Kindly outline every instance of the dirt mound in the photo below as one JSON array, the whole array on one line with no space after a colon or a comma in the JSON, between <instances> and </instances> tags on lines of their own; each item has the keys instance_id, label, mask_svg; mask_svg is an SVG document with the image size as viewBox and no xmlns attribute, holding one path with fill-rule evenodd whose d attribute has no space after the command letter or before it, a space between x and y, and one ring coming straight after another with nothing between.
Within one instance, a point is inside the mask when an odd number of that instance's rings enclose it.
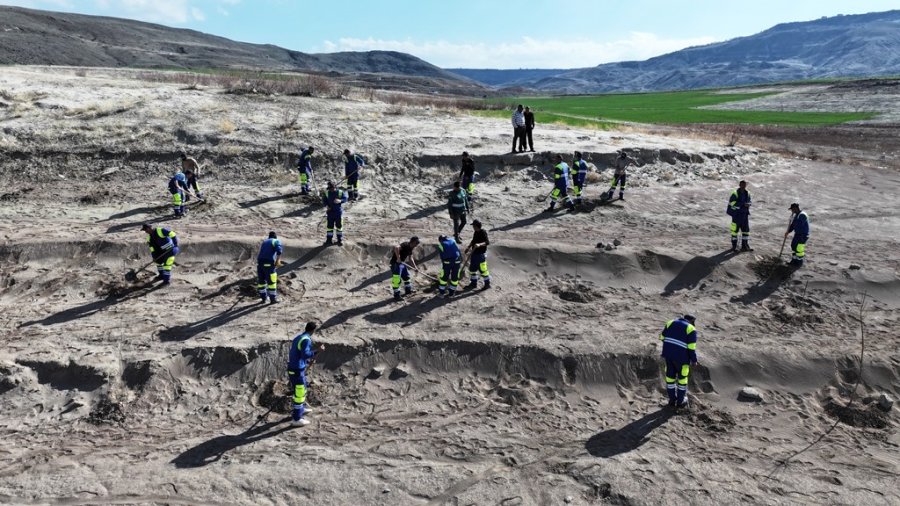
<instances>
[{"instance_id":1,"label":"dirt mound","mask_svg":"<svg viewBox=\"0 0 900 506\"><path fill-rule=\"evenodd\" d=\"M854 403L844 403L837 399L829 398L825 404L824 409L825 413L847 425L854 427L862 428L883 429L888 427L889 423L888 415L884 411L880 410L876 403L871 403L867 405L858 402Z\"/></svg>"},{"instance_id":2,"label":"dirt mound","mask_svg":"<svg viewBox=\"0 0 900 506\"><path fill-rule=\"evenodd\" d=\"M126 418L125 414L120 403L111 400L109 396L103 395L97 403L92 408L87 418L88 422L95 425L100 425L121 424L125 422Z\"/></svg>"}]
</instances>

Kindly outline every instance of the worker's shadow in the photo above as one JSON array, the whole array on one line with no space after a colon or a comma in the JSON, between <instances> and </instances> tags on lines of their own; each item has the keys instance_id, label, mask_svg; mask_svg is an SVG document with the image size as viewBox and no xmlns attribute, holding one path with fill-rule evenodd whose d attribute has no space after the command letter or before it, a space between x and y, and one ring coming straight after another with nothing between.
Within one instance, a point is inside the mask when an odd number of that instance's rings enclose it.
<instances>
[{"instance_id":1,"label":"worker's shadow","mask_svg":"<svg viewBox=\"0 0 900 506\"><path fill-rule=\"evenodd\" d=\"M202 467L217 462L228 452L237 448L276 436L291 429L290 417L284 417L278 420L259 425L259 421L263 420L268 413L259 418L252 426L240 434L236 435L224 435L215 437L186 450L171 461L177 468L193 468Z\"/></svg>"},{"instance_id":2,"label":"worker's shadow","mask_svg":"<svg viewBox=\"0 0 900 506\"><path fill-rule=\"evenodd\" d=\"M279 217L280 218L304 217L304 218L312 216L313 212L322 207L321 202L314 202L296 210L286 213Z\"/></svg>"},{"instance_id":3,"label":"worker's shadow","mask_svg":"<svg viewBox=\"0 0 900 506\"><path fill-rule=\"evenodd\" d=\"M423 209L412 213L408 215L402 219L408 220L412 220L425 218L434 214L438 212L443 209L447 209L447 204L443 203L438 205Z\"/></svg>"},{"instance_id":4,"label":"worker's shadow","mask_svg":"<svg viewBox=\"0 0 900 506\"><path fill-rule=\"evenodd\" d=\"M160 340L164 342L175 341L184 341L192 338L202 333L222 326L242 317L250 314L266 307L268 305L261 301L235 309L232 307L222 312L217 315L184 325L180 325L168 328L159 332L158 336Z\"/></svg>"},{"instance_id":5,"label":"worker's shadow","mask_svg":"<svg viewBox=\"0 0 900 506\"><path fill-rule=\"evenodd\" d=\"M379 301L354 308L347 309L336 314L331 317L322 324L322 329L346 323L350 319L354 317L364 315L383 307L387 306L393 302L392 298L388 299L384 299Z\"/></svg>"},{"instance_id":6,"label":"worker's shadow","mask_svg":"<svg viewBox=\"0 0 900 506\"><path fill-rule=\"evenodd\" d=\"M259 206L267 203L276 201L290 199L288 198L298 197L302 195L300 192L295 192L282 195L271 196L249 201L241 202L238 203L238 206L242 208L250 208Z\"/></svg>"},{"instance_id":7,"label":"worker's shadow","mask_svg":"<svg viewBox=\"0 0 900 506\"><path fill-rule=\"evenodd\" d=\"M420 322L428 312L442 305L445 300L435 297L425 297L417 300L411 303L399 305L395 310L382 314L368 314L363 318L370 323L381 325L400 324L404 327L410 326Z\"/></svg>"},{"instance_id":8,"label":"worker's shadow","mask_svg":"<svg viewBox=\"0 0 900 506\"><path fill-rule=\"evenodd\" d=\"M144 223L148 223L156 224L175 220L179 219L175 215L172 214L160 217L124 223L110 226L105 233L108 234L121 232L133 229L139 229Z\"/></svg>"},{"instance_id":9,"label":"worker's shadow","mask_svg":"<svg viewBox=\"0 0 900 506\"><path fill-rule=\"evenodd\" d=\"M676 291L683 289L693 289L697 287L701 281L710 275L718 265L738 255L730 249L710 257L696 256L683 265L681 269L675 277L664 288L662 295L667 296L671 295Z\"/></svg>"},{"instance_id":10,"label":"worker's shadow","mask_svg":"<svg viewBox=\"0 0 900 506\"><path fill-rule=\"evenodd\" d=\"M540 221L556 217L558 213L562 213L563 211L550 212L542 211L533 216L516 221L498 228L493 228L491 232L503 232L525 227L532 225Z\"/></svg>"},{"instance_id":11,"label":"worker's shadow","mask_svg":"<svg viewBox=\"0 0 900 506\"><path fill-rule=\"evenodd\" d=\"M171 209L169 205L158 205L156 206L151 206L141 207L114 214L103 220L101 220L97 223L102 223L119 219L127 218L138 215L163 212L167 209Z\"/></svg>"},{"instance_id":12,"label":"worker's shadow","mask_svg":"<svg viewBox=\"0 0 900 506\"><path fill-rule=\"evenodd\" d=\"M612 429L601 432L593 436L586 442L585 447L589 454L595 457L608 458L637 449L644 444L649 441L649 436L652 431L666 423L673 415L674 411L669 408L661 408L640 418L619 429Z\"/></svg>"},{"instance_id":13,"label":"worker's shadow","mask_svg":"<svg viewBox=\"0 0 900 506\"><path fill-rule=\"evenodd\" d=\"M160 284L144 284L130 287L118 293L108 295L106 298L85 304L56 313L41 320L34 320L20 324L19 328L31 326L38 324L46 326L63 323L87 317L123 302L144 296L164 285Z\"/></svg>"},{"instance_id":14,"label":"worker's shadow","mask_svg":"<svg viewBox=\"0 0 900 506\"><path fill-rule=\"evenodd\" d=\"M304 265L320 254L321 252L325 250L327 246L321 245L309 249L302 257L289 263L283 265L282 267L278 268L278 273L280 277Z\"/></svg>"},{"instance_id":15,"label":"worker's shadow","mask_svg":"<svg viewBox=\"0 0 900 506\"><path fill-rule=\"evenodd\" d=\"M770 275L766 278L749 287L748 291L743 295L730 298L730 302L738 302L747 305L763 301L769 297L789 280L797 269L789 265L778 265L772 271Z\"/></svg>"},{"instance_id":16,"label":"worker's shadow","mask_svg":"<svg viewBox=\"0 0 900 506\"><path fill-rule=\"evenodd\" d=\"M368 278L357 286L348 291L352 293L361 291L369 287L379 283L386 282L391 279L392 275L390 269L380 272ZM436 250L427 255L416 260L419 264L423 263L436 257L438 253ZM389 258L392 253L389 253L387 257L384 257L384 261L387 265L389 262Z\"/></svg>"}]
</instances>

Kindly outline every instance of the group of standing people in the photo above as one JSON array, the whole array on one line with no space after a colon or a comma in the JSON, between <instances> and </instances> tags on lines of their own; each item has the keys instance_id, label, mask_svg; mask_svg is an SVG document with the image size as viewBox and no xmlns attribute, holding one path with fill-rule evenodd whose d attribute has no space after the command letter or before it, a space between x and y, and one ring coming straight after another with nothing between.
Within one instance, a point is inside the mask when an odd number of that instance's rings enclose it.
<instances>
[{"instance_id":1,"label":"group of standing people","mask_svg":"<svg viewBox=\"0 0 900 506\"><path fill-rule=\"evenodd\" d=\"M511 153L526 152L526 146L528 151L534 152L533 133L535 125L534 113L529 108L519 104L513 113L512 118L512 124L514 131Z\"/></svg>"}]
</instances>

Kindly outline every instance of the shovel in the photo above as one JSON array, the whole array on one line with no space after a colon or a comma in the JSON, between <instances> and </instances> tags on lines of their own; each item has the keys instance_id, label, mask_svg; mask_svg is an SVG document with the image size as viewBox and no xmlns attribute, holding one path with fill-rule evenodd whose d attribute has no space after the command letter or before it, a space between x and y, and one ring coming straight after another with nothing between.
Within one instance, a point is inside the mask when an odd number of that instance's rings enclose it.
<instances>
[{"instance_id":1,"label":"shovel","mask_svg":"<svg viewBox=\"0 0 900 506\"><path fill-rule=\"evenodd\" d=\"M786 243L787 237L787 235L785 235L779 253L778 260L780 261L783 254L783 251ZM792 211L789 221L788 228L789 230L790 226L794 219L795 214Z\"/></svg>"},{"instance_id":2,"label":"shovel","mask_svg":"<svg viewBox=\"0 0 900 506\"><path fill-rule=\"evenodd\" d=\"M419 274L420 274L429 279L436 282L440 281L436 278L416 268L411 266L408 264L401 262L401 265L403 265L414 271Z\"/></svg>"},{"instance_id":3,"label":"shovel","mask_svg":"<svg viewBox=\"0 0 900 506\"><path fill-rule=\"evenodd\" d=\"M548 194L541 196L537 197L536 201L539 202L545 202L550 196L556 188L554 187L555 188L548 193Z\"/></svg>"},{"instance_id":4,"label":"shovel","mask_svg":"<svg viewBox=\"0 0 900 506\"><path fill-rule=\"evenodd\" d=\"M138 279L138 275L152 265L156 263L165 256L169 252L167 252L155 258L150 262L146 264L138 270L130 269L125 275L125 279L130 282L136 282Z\"/></svg>"}]
</instances>

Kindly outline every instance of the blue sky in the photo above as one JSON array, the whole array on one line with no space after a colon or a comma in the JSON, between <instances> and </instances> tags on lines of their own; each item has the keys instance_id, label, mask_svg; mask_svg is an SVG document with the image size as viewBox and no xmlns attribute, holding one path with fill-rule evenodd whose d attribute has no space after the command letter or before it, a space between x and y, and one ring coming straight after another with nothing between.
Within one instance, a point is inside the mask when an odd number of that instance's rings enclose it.
<instances>
[{"instance_id":1,"label":"blue sky","mask_svg":"<svg viewBox=\"0 0 900 506\"><path fill-rule=\"evenodd\" d=\"M900 8L898 0L863 0L843 1L821 0L521 0L356 0L34 0L0 1L0 5L17 5L42 9L130 18L193 29L246 42L269 43L304 52L358 51L376 49L395 50L410 53L442 67L511 68L565 68L584 67L615 61L644 59L687 47L756 33L781 22L813 20L825 16L881 11Z\"/></svg>"}]
</instances>

